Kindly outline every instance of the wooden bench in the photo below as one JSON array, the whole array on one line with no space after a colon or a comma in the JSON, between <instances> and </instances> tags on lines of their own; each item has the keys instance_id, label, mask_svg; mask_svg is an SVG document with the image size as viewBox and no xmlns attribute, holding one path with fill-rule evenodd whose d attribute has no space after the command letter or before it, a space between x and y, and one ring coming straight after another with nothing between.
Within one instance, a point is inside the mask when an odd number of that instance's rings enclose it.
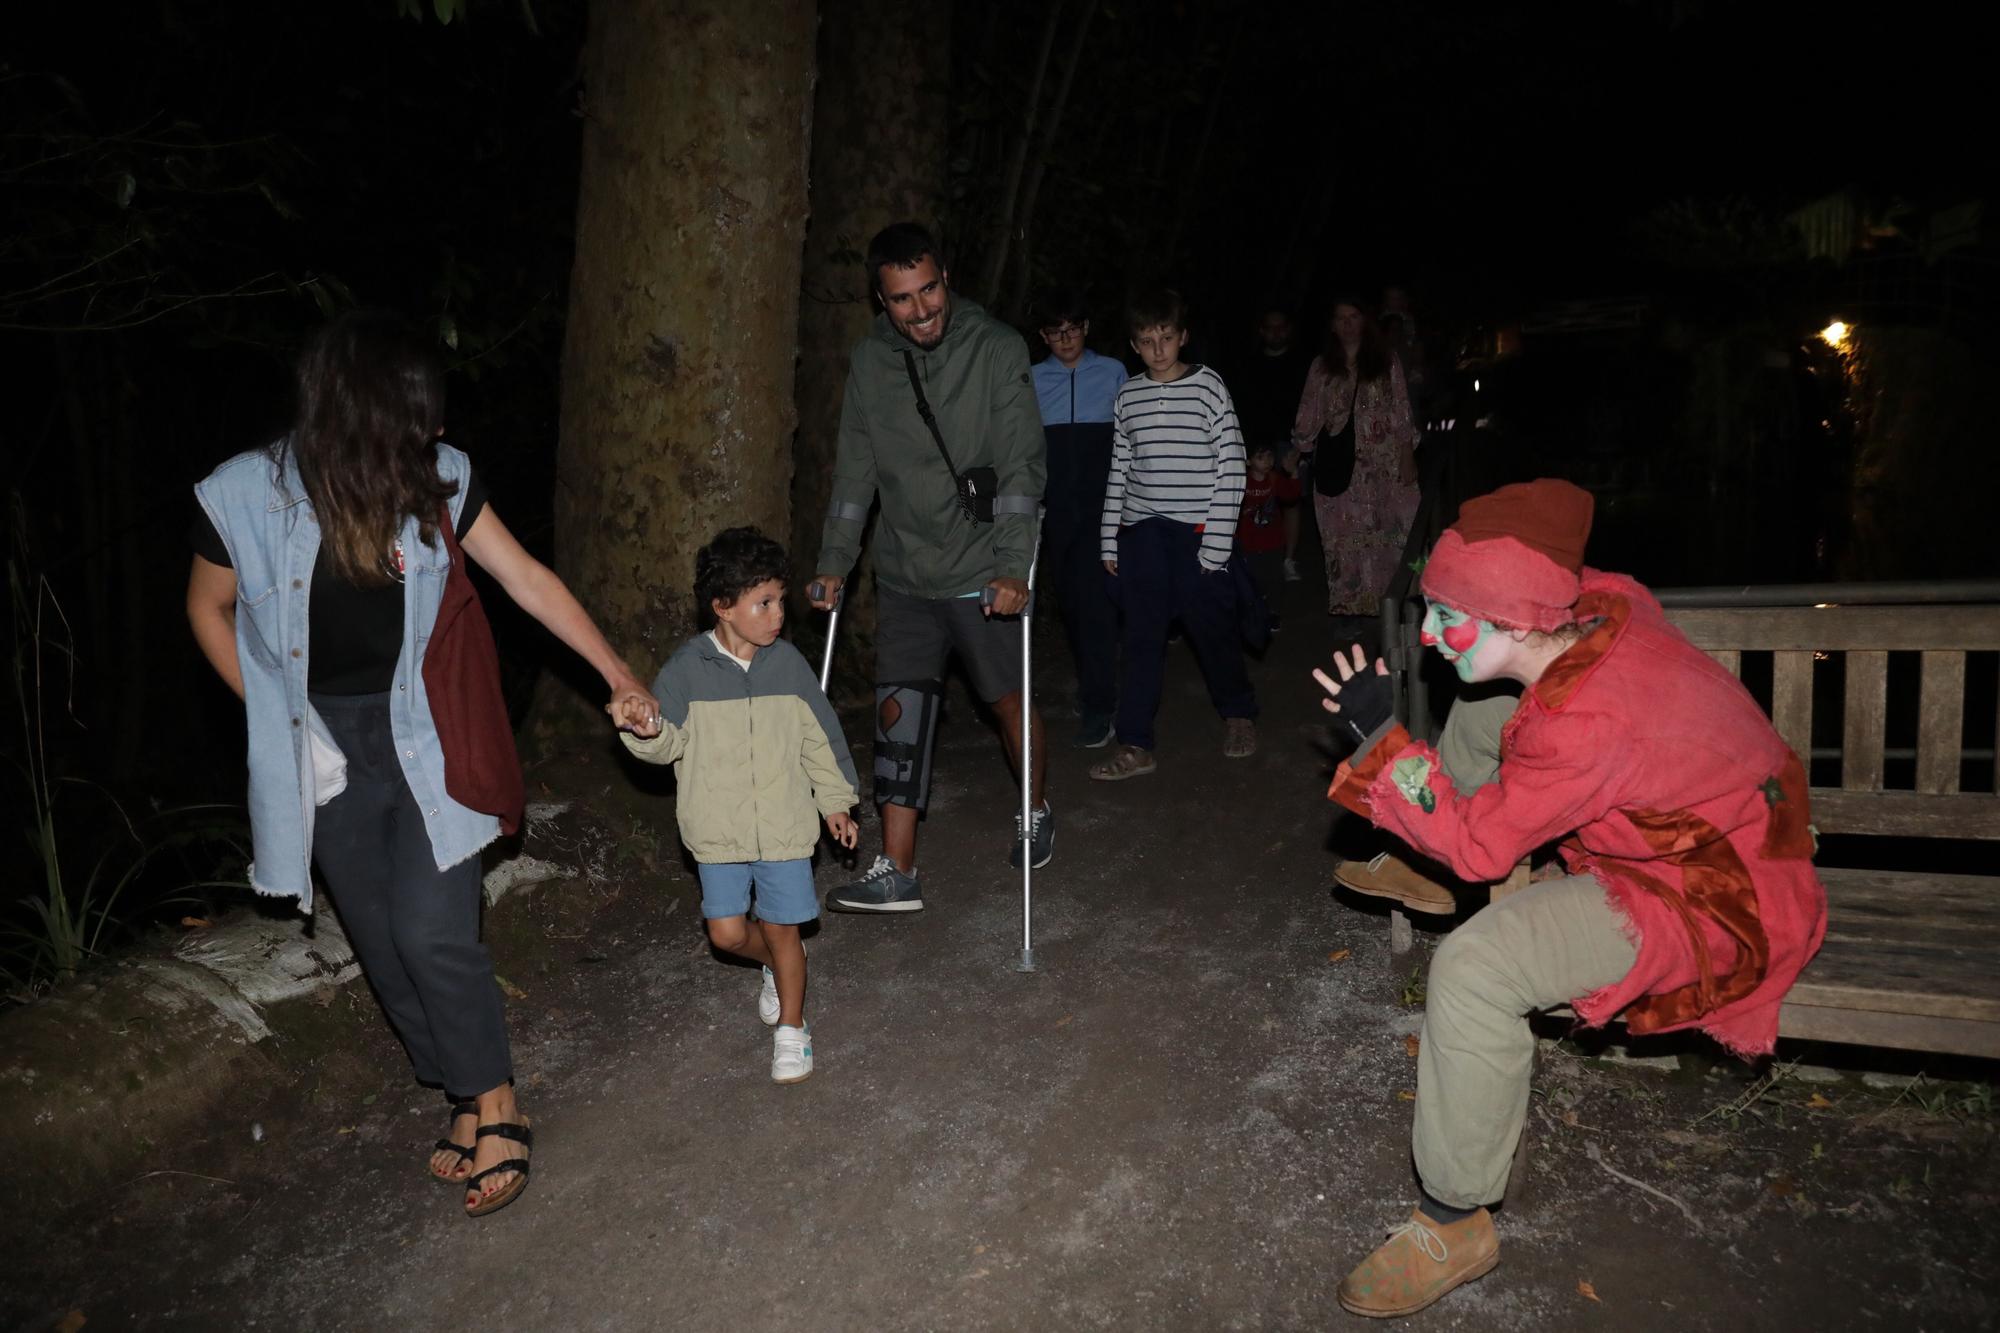
<instances>
[{"instance_id":1,"label":"wooden bench","mask_svg":"<svg viewBox=\"0 0 2000 1333\"><path fill-rule=\"evenodd\" d=\"M1968 652L2000 651L2000 604L1713 607L1669 604L1668 616L1694 644L1741 677L1746 653L1770 653L1769 706L1774 725L1793 750L1822 769L1838 764L1838 785L1811 787L1812 819L1819 833L1906 839L1942 838L2000 842L2000 793L1963 790ZM1819 868L1830 899L1825 945L1790 993L1781 1012L1780 1035L1794 1038L2000 1058L2000 876L1839 867L1823 855ZM1888 745L1890 654L1919 654L1914 754ZM1836 657L1845 659L1840 717L1823 719L1815 748L1814 674L1833 671ZM1908 787L1884 785L1887 761L1910 759Z\"/></svg>"}]
</instances>

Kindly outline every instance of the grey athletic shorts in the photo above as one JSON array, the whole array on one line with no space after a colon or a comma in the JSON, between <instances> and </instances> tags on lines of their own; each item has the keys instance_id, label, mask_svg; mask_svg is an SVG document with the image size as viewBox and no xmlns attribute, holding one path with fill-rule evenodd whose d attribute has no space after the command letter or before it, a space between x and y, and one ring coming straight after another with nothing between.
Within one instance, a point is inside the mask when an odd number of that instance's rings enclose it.
<instances>
[{"instance_id":1,"label":"grey athletic shorts","mask_svg":"<svg viewBox=\"0 0 2000 1333\"><path fill-rule=\"evenodd\" d=\"M942 678L949 653L957 651L981 699L989 704L1021 689L1022 622L1019 616L986 618L977 598L929 599L906 595L878 585L875 680L878 685Z\"/></svg>"}]
</instances>

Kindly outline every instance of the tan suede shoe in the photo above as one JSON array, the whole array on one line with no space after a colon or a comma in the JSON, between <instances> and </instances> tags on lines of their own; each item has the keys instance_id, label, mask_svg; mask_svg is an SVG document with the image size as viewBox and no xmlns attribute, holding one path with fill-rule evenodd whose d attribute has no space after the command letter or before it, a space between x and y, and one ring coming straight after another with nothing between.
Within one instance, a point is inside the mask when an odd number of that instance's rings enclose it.
<instances>
[{"instance_id":1,"label":"tan suede shoe","mask_svg":"<svg viewBox=\"0 0 2000 1333\"><path fill-rule=\"evenodd\" d=\"M1449 1225L1436 1224L1419 1209L1413 1211L1409 1220L1388 1231L1388 1240L1343 1280L1336 1291L1340 1305L1350 1313L1370 1317L1407 1316L1428 1307L1450 1291L1491 1271L1498 1262L1497 1234L1488 1211L1483 1207L1465 1219Z\"/></svg>"},{"instance_id":2,"label":"tan suede shoe","mask_svg":"<svg viewBox=\"0 0 2000 1333\"><path fill-rule=\"evenodd\" d=\"M1419 874L1406 863L1392 854L1384 852L1366 862L1344 861L1335 870L1335 881L1354 891L1365 895L1395 899L1411 910L1430 914L1453 915L1459 910L1455 897L1447 888Z\"/></svg>"}]
</instances>

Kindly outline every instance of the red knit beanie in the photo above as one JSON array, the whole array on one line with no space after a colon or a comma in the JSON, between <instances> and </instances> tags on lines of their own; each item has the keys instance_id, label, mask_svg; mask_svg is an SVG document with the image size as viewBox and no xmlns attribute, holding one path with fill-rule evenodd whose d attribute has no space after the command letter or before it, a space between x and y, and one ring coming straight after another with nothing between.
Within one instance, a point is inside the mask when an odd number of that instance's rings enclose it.
<instances>
[{"instance_id":1,"label":"red knit beanie","mask_svg":"<svg viewBox=\"0 0 2000 1333\"><path fill-rule=\"evenodd\" d=\"M1569 622L1580 591L1579 577L1594 507L1592 495L1569 482L1547 478L1508 486L1463 503L1457 521L1439 538L1422 572L1421 587L1427 597L1498 625L1549 631Z\"/></svg>"}]
</instances>

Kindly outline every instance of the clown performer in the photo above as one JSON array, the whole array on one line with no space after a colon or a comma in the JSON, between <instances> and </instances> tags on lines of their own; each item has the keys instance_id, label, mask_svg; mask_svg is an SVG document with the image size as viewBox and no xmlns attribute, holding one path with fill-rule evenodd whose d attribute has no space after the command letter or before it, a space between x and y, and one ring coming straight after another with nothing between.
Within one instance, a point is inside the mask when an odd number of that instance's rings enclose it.
<instances>
[{"instance_id":1,"label":"clown performer","mask_svg":"<svg viewBox=\"0 0 2000 1333\"><path fill-rule=\"evenodd\" d=\"M1328 709L1360 748L1338 768L1328 796L1471 882L1497 882L1534 849L1560 837L1563 875L1543 879L1479 912L1443 940L1431 965L1420 1051L1412 1154L1422 1193L1415 1209L1338 1287L1340 1305L1361 1316L1408 1316L1496 1267L1499 1241L1489 1209L1501 1201L1528 1103L1534 1043L1527 1015L1567 1001L1587 1026L1622 1017L1632 1035L1698 1028L1744 1059L1772 1051L1782 998L1821 943L1826 895L1813 870L1805 771L1740 683L1672 628L1656 600L1635 580L1582 566L1593 499L1573 484L1544 478L1467 501L1423 567L1424 637L1468 684L1513 679L1524 691L1458 703L1436 748L1411 738L1393 718L1385 663L1368 670L1361 646L1334 655L1338 679L1315 670Z\"/></svg>"}]
</instances>

